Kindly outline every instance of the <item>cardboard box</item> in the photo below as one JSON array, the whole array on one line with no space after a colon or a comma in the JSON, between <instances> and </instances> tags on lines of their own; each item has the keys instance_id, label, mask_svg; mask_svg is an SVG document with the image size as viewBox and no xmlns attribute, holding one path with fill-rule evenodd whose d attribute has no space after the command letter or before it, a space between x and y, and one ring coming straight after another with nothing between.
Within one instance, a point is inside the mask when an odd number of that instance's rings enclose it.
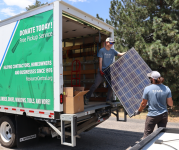
<instances>
[{"instance_id":1,"label":"cardboard box","mask_svg":"<svg viewBox=\"0 0 179 150\"><path fill-rule=\"evenodd\" d=\"M64 113L69 114L73 114L84 111L84 96L89 90L88 91L84 91L84 87L66 87L64 88L64 92L63 101L64 99L63 107Z\"/></svg>"},{"instance_id":2,"label":"cardboard box","mask_svg":"<svg viewBox=\"0 0 179 150\"><path fill-rule=\"evenodd\" d=\"M71 97L75 96L75 91L84 91L84 87L64 87L63 90L63 95L65 95L69 97Z\"/></svg>"},{"instance_id":3,"label":"cardboard box","mask_svg":"<svg viewBox=\"0 0 179 150\"><path fill-rule=\"evenodd\" d=\"M74 96L75 96L81 91L74 91Z\"/></svg>"}]
</instances>

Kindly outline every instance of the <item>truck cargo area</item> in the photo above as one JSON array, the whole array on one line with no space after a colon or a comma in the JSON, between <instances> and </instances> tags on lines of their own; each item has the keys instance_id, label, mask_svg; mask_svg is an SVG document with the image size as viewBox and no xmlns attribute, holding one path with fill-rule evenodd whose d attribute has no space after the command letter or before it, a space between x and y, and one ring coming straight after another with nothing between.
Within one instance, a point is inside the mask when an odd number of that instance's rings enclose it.
<instances>
[{"instance_id":1,"label":"truck cargo area","mask_svg":"<svg viewBox=\"0 0 179 150\"><path fill-rule=\"evenodd\" d=\"M63 13L63 68L64 72L63 70L64 87L70 87L74 86L74 87L78 86L85 87L85 90L89 90L92 85L95 81L95 77L97 73L99 64L98 63L98 59L97 55L99 51L104 45L104 40L112 34L106 31L105 31L100 28L82 20L74 16L70 15L66 13ZM85 106L85 108L91 106L102 104L106 101L106 99L107 87L104 87L104 84L101 84L95 91L92 95L89 102L89 106ZM76 60L81 63L74 63L72 62ZM79 78L77 79L74 78Z\"/></svg>"}]
</instances>

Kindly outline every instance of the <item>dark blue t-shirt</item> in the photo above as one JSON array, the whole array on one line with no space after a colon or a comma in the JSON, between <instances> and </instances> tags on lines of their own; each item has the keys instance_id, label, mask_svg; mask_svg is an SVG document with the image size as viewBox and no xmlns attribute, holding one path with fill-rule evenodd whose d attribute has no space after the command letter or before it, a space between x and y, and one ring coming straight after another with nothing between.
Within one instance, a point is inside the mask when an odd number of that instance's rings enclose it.
<instances>
[{"instance_id":1,"label":"dark blue t-shirt","mask_svg":"<svg viewBox=\"0 0 179 150\"><path fill-rule=\"evenodd\" d=\"M118 54L118 52L113 49L107 50L106 50L104 46L103 48L101 48L98 54L98 57L102 58L102 70L104 70L105 69L113 63L114 56L117 56Z\"/></svg>"},{"instance_id":2,"label":"dark blue t-shirt","mask_svg":"<svg viewBox=\"0 0 179 150\"><path fill-rule=\"evenodd\" d=\"M168 98L172 97L171 90L166 86L162 84L153 84L149 86L148 86L144 89L143 98L144 99L148 100L148 106L149 104L148 112L147 116L157 116L166 112L167 112L167 98Z\"/></svg>"}]
</instances>

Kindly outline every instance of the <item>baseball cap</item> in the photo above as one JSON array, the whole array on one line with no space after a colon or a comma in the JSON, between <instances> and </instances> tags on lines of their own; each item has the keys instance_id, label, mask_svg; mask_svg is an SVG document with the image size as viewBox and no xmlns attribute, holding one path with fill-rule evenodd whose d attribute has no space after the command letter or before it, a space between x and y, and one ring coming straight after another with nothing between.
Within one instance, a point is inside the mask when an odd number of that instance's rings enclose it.
<instances>
[{"instance_id":1,"label":"baseball cap","mask_svg":"<svg viewBox=\"0 0 179 150\"><path fill-rule=\"evenodd\" d=\"M106 39L106 42L115 43L113 39L109 37L109 38Z\"/></svg>"},{"instance_id":2,"label":"baseball cap","mask_svg":"<svg viewBox=\"0 0 179 150\"><path fill-rule=\"evenodd\" d=\"M152 72L147 74L147 76L152 78L156 80L160 77L161 77L160 73L157 71L152 71Z\"/></svg>"}]
</instances>

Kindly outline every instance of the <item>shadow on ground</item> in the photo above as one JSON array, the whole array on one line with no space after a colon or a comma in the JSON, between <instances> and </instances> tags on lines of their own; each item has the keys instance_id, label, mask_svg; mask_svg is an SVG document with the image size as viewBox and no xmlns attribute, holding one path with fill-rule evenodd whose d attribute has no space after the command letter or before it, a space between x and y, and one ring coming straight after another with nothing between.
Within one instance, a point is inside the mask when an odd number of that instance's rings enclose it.
<instances>
[{"instance_id":1,"label":"shadow on ground","mask_svg":"<svg viewBox=\"0 0 179 150\"><path fill-rule=\"evenodd\" d=\"M79 150L101 150L99 149L106 150L123 150L128 149L131 145L131 147L135 145L137 140L138 142L143 135L143 133L137 132L124 131L121 129L122 130L117 130L101 128L95 127L97 128L95 128L88 132L83 133L80 135L81 137L79 140L77 137L77 146L73 148L67 146L61 145L61 140L55 139L57 138L52 139L51 137L41 138L39 140L38 144L34 145L28 146L27 147L22 149L14 148L14 150L60 150L70 150L74 149ZM10 150L8 149L2 149L5 150Z\"/></svg>"}]
</instances>

